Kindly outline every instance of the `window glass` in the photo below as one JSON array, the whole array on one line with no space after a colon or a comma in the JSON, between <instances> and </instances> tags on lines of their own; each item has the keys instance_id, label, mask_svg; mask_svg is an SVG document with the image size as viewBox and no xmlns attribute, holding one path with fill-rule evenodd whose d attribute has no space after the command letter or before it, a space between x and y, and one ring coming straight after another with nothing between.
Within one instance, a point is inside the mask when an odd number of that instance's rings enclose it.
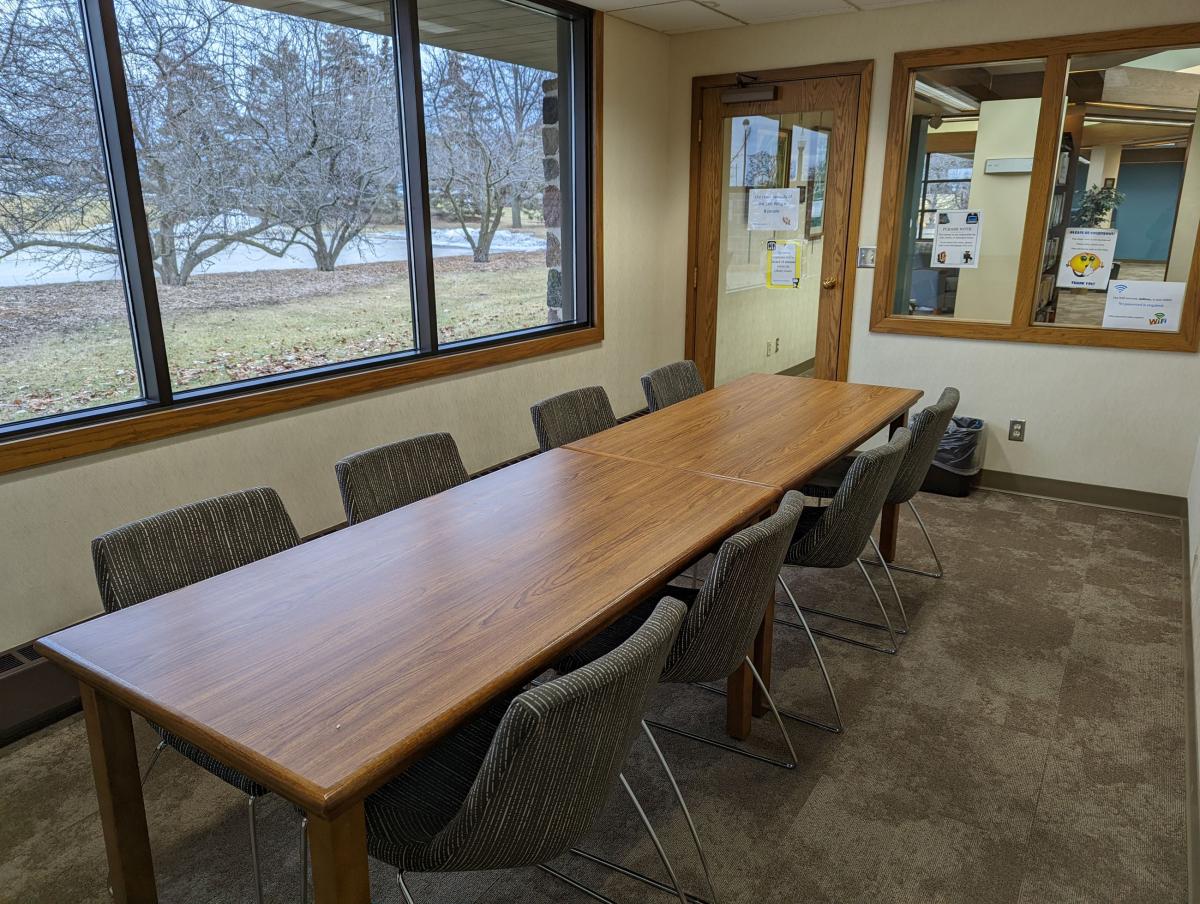
<instances>
[{"instance_id":1,"label":"window glass","mask_svg":"<svg viewBox=\"0 0 1200 904\"><path fill-rule=\"evenodd\" d=\"M439 342L446 344L573 320L571 141L567 79L560 79L560 59L570 46L566 22L554 16L496 0L419 0L424 108Z\"/></svg>"},{"instance_id":2,"label":"window glass","mask_svg":"<svg viewBox=\"0 0 1200 904\"><path fill-rule=\"evenodd\" d=\"M389 4L347 1L306 6L304 16L271 11L271 1L248 6L221 0L117 0L116 9L162 322L175 392L414 349L396 79Z\"/></svg>"},{"instance_id":3,"label":"window glass","mask_svg":"<svg viewBox=\"0 0 1200 904\"><path fill-rule=\"evenodd\" d=\"M94 87L76 3L65 0L0 0L0 425L134 400L142 395L113 220L113 212L98 126Z\"/></svg>"},{"instance_id":4,"label":"window glass","mask_svg":"<svg viewBox=\"0 0 1200 904\"><path fill-rule=\"evenodd\" d=\"M918 70L915 76L905 181L894 314L1007 323L1011 321L1045 69L1042 59Z\"/></svg>"},{"instance_id":5,"label":"window glass","mask_svg":"<svg viewBox=\"0 0 1200 904\"><path fill-rule=\"evenodd\" d=\"M1200 89L1200 48L1126 51L1072 57L1067 87L1063 126L1034 316L1036 324L1179 332L1185 284L1190 271L1200 210L1200 158L1189 151L1198 139L1196 110Z\"/></svg>"}]
</instances>

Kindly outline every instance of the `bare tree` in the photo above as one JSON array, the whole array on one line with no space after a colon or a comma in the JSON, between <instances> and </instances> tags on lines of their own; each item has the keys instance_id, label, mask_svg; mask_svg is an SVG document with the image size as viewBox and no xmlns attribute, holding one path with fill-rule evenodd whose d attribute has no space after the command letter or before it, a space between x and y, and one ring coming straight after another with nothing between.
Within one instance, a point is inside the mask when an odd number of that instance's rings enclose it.
<instances>
[{"instance_id":1,"label":"bare tree","mask_svg":"<svg viewBox=\"0 0 1200 904\"><path fill-rule=\"evenodd\" d=\"M308 20L288 19L281 24L285 31L270 50L262 53L248 83L244 102L256 127L263 165L280 174L260 203L263 210L291 229L290 241L310 251L318 270L331 271L344 250L355 241L370 241L362 235L381 207L396 202L402 177L391 41Z\"/></svg>"},{"instance_id":2,"label":"bare tree","mask_svg":"<svg viewBox=\"0 0 1200 904\"><path fill-rule=\"evenodd\" d=\"M456 51L426 47L423 56L423 79L430 190L459 225L477 262L488 262L491 245L507 200L528 196L542 180L539 131L529 120L528 93L529 70ZM521 88L512 81L514 77L521 79ZM480 223L474 233L469 224Z\"/></svg>"}]
</instances>

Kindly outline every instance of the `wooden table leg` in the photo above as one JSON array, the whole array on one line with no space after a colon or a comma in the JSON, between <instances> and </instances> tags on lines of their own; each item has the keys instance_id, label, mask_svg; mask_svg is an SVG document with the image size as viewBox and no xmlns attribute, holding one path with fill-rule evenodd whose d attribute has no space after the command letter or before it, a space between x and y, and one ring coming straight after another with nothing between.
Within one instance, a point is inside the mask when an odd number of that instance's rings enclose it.
<instances>
[{"instance_id":1,"label":"wooden table leg","mask_svg":"<svg viewBox=\"0 0 1200 904\"><path fill-rule=\"evenodd\" d=\"M879 536L879 544L883 557L888 563L895 560L898 530L899 507L893 504L886 504L882 511ZM894 434L898 428L906 426L908 421L908 416L907 412L897 418L891 423L889 435Z\"/></svg>"},{"instance_id":2,"label":"wooden table leg","mask_svg":"<svg viewBox=\"0 0 1200 904\"><path fill-rule=\"evenodd\" d=\"M753 678L748 668L744 664L727 678L726 715L726 734L732 738L742 741L750 735L752 724L753 694Z\"/></svg>"},{"instance_id":3,"label":"wooden table leg","mask_svg":"<svg viewBox=\"0 0 1200 904\"><path fill-rule=\"evenodd\" d=\"M773 631L775 608L775 602L773 595L756 637L751 658L763 682L769 690L771 686L773 641ZM752 711L754 716L761 716L769 712L769 706L761 688L755 683L752 689Z\"/></svg>"},{"instance_id":4,"label":"wooden table leg","mask_svg":"<svg viewBox=\"0 0 1200 904\"><path fill-rule=\"evenodd\" d=\"M310 844L315 904L370 904L370 894L365 816L363 805L360 801L332 819L309 813L308 819L308 835Z\"/></svg>"},{"instance_id":5,"label":"wooden table leg","mask_svg":"<svg viewBox=\"0 0 1200 904\"><path fill-rule=\"evenodd\" d=\"M109 883L115 904L157 904L156 887L131 715L128 709L82 682L80 687L90 752L109 869Z\"/></svg>"}]
</instances>

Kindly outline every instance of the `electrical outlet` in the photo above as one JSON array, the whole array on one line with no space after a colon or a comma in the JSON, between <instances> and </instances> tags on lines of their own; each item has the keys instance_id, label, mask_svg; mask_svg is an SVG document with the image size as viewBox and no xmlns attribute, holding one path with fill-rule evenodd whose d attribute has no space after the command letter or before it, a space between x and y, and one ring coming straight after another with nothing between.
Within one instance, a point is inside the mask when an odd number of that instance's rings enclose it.
<instances>
[{"instance_id":1,"label":"electrical outlet","mask_svg":"<svg viewBox=\"0 0 1200 904\"><path fill-rule=\"evenodd\" d=\"M1008 440L1015 442L1024 442L1026 437L1026 421L1023 419L1014 419L1010 421L1008 436Z\"/></svg>"},{"instance_id":2,"label":"electrical outlet","mask_svg":"<svg viewBox=\"0 0 1200 904\"><path fill-rule=\"evenodd\" d=\"M770 357L773 353L773 343L768 339L766 354L767 357Z\"/></svg>"},{"instance_id":3,"label":"electrical outlet","mask_svg":"<svg viewBox=\"0 0 1200 904\"><path fill-rule=\"evenodd\" d=\"M876 247L872 246L863 246L858 248L858 255L857 266L860 268L874 268L876 265Z\"/></svg>"}]
</instances>

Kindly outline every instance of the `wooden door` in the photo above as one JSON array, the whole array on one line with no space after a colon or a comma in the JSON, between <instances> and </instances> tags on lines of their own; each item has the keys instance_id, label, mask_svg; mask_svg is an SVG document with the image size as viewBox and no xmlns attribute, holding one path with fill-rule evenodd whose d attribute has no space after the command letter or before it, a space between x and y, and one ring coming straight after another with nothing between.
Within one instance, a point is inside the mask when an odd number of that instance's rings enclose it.
<instances>
[{"instance_id":1,"label":"wooden door","mask_svg":"<svg viewBox=\"0 0 1200 904\"><path fill-rule=\"evenodd\" d=\"M829 379L845 379L850 309L859 198L854 186L861 183L863 131L870 67L855 72L808 78L742 80L759 99L746 99L748 92L735 86L699 84L724 77L699 80L695 94L695 151L692 165L691 262L687 349L710 387L755 371L794 373Z\"/></svg>"}]
</instances>

